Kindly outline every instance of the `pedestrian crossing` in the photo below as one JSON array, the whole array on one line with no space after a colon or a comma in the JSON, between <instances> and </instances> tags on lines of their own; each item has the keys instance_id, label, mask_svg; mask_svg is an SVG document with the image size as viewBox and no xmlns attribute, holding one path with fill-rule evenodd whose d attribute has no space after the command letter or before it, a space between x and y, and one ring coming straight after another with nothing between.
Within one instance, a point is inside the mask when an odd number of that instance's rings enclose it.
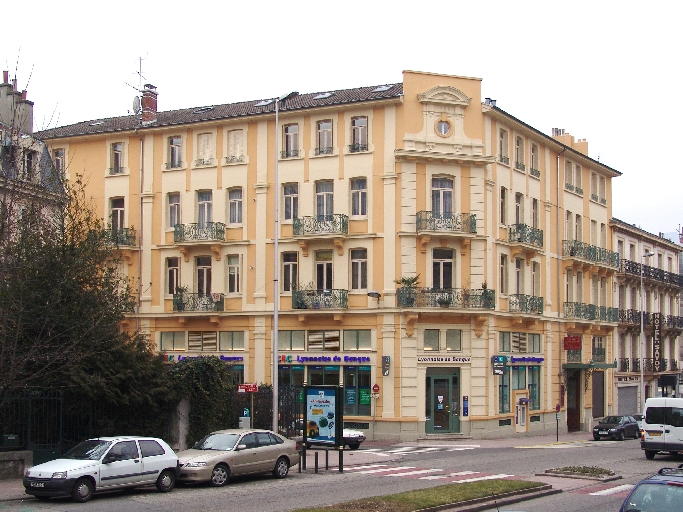
<instances>
[{"instance_id":1,"label":"pedestrian crossing","mask_svg":"<svg viewBox=\"0 0 683 512\"><path fill-rule=\"evenodd\" d=\"M413 466L394 466L386 464L368 464L366 465L351 466L344 469L345 472L351 472L356 474L382 476L397 478L412 478L426 480L435 480L453 483L466 483L488 480L512 478L516 475L502 473L496 474L471 471L449 472L440 469L428 468L420 468Z\"/></svg>"},{"instance_id":2,"label":"pedestrian crossing","mask_svg":"<svg viewBox=\"0 0 683 512\"><path fill-rule=\"evenodd\" d=\"M426 447L422 446L412 446L393 448L390 449L374 448L363 449L363 453L372 453L379 456L387 456L406 455L436 452L451 452L473 450L480 447L480 445L459 445L456 446L446 445Z\"/></svg>"},{"instance_id":3,"label":"pedestrian crossing","mask_svg":"<svg viewBox=\"0 0 683 512\"><path fill-rule=\"evenodd\" d=\"M587 494L593 496L619 496L625 498L634 486L633 484L620 484L613 482L611 483L599 484L577 489L570 491L571 493L582 494Z\"/></svg>"}]
</instances>

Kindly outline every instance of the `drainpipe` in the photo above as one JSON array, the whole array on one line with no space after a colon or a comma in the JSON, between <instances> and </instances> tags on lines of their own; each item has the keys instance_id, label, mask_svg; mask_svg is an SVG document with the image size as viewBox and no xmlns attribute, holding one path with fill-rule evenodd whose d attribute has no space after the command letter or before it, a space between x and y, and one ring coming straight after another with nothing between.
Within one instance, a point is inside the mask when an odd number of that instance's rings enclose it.
<instances>
[{"instance_id":1,"label":"drainpipe","mask_svg":"<svg viewBox=\"0 0 683 512\"><path fill-rule=\"evenodd\" d=\"M143 227L143 144L143 138L139 133L138 129L136 127L135 132L140 141L139 156L139 225L138 248L138 293L136 323L136 332L139 332L140 325L139 324L140 320L139 317L141 310L142 277L142 249Z\"/></svg>"},{"instance_id":2,"label":"drainpipe","mask_svg":"<svg viewBox=\"0 0 683 512\"><path fill-rule=\"evenodd\" d=\"M558 295L558 320L562 317L560 309L561 307L561 288L562 274L561 269L562 265L561 261L562 245L561 225L562 221L560 214L561 209L560 206L560 157L566 150L565 146L557 156L557 196L556 200L557 204L557 219L558 253L558 271L557 275ZM558 406L562 401L562 394L561 381L563 373L561 368L562 364L562 327L561 322L558 321L558 394Z\"/></svg>"}]
</instances>

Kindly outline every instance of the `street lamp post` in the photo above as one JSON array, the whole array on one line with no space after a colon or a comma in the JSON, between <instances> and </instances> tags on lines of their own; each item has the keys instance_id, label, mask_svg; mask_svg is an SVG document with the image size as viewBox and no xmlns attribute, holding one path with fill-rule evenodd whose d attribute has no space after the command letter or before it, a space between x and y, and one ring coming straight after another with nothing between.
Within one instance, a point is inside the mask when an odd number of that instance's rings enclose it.
<instances>
[{"instance_id":1,"label":"street lamp post","mask_svg":"<svg viewBox=\"0 0 683 512\"><path fill-rule=\"evenodd\" d=\"M644 267L643 261L645 261L655 253L645 252L641 259L640 278L640 300L641 318L640 327L641 327L640 338L640 412L644 411L645 397L644 365L644 348L645 344L644 329L645 303L644 305L644 285L643 281Z\"/></svg>"}]
</instances>

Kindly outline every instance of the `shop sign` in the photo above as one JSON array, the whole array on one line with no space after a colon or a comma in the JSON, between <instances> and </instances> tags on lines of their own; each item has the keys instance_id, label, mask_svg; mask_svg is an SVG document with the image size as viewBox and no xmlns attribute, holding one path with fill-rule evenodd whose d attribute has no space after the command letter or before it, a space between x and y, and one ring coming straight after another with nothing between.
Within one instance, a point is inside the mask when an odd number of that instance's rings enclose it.
<instances>
[{"instance_id":1,"label":"shop sign","mask_svg":"<svg viewBox=\"0 0 683 512\"><path fill-rule=\"evenodd\" d=\"M471 363L471 357L455 357L447 356L443 357L437 356L421 356L416 359L420 362L428 362L451 363Z\"/></svg>"},{"instance_id":2,"label":"shop sign","mask_svg":"<svg viewBox=\"0 0 683 512\"><path fill-rule=\"evenodd\" d=\"M510 358L510 362L513 363L540 363L544 362L544 358L542 357L533 357L535 356L529 357L525 356L523 357L519 357L511 356Z\"/></svg>"},{"instance_id":3,"label":"shop sign","mask_svg":"<svg viewBox=\"0 0 683 512\"><path fill-rule=\"evenodd\" d=\"M330 356L318 356L296 355L281 355L279 363L327 363L343 363L347 364L370 363L372 359L368 356L352 356L348 355Z\"/></svg>"},{"instance_id":4,"label":"shop sign","mask_svg":"<svg viewBox=\"0 0 683 512\"><path fill-rule=\"evenodd\" d=\"M582 337L579 335L573 335L571 336L565 336L563 339L564 350L582 350Z\"/></svg>"},{"instance_id":5,"label":"shop sign","mask_svg":"<svg viewBox=\"0 0 683 512\"><path fill-rule=\"evenodd\" d=\"M169 362L177 361L178 362L186 360L201 359L207 356L199 355L189 356L181 354L164 354L164 358ZM241 356L227 356L222 354L218 356L221 361L226 362L243 362L245 357Z\"/></svg>"},{"instance_id":6,"label":"shop sign","mask_svg":"<svg viewBox=\"0 0 683 512\"><path fill-rule=\"evenodd\" d=\"M661 313L653 313L653 364L655 372L660 372L662 367L661 340Z\"/></svg>"},{"instance_id":7,"label":"shop sign","mask_svg":"<svg viewBox=\"0 0 683 512\"><path fill-rule=\"evenodd\" d=\"M369 388L360 388L359 391L359 401L360 405L370 405L371 403L371 393Z\"/></svg>"},{"instance_id":8,"label":"shop sign","mask_svg":"<svg viewBox=\"0 0 683 512\"><path fill-rule=\"evenodd\" d=\"M493 375L504 375L505 366L506 360L505 356L496 355L492 357L493 371Z\"/></svg>"}]
</instances>

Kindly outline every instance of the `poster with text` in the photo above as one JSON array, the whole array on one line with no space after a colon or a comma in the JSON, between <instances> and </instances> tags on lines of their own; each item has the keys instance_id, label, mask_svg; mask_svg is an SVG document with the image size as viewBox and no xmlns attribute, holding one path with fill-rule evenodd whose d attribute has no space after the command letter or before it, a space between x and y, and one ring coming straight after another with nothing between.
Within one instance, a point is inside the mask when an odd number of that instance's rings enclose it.
<instances>
[{"instance_id":1,"label":"poster with text","mask_svg":"<svg viewBox=\"0 0 683 512\"><path fill-rule=\"evenodd\" d=\"M337 409L336 396L337 390L333 387L317 387L313 386L306 389L306 429L305 436L307 441L311 441L317 444L328 444L336 446L337 442L336 436L337 432L337 424L343 419L337 417L338 413Z\"/></svg>"}]
</instances>

